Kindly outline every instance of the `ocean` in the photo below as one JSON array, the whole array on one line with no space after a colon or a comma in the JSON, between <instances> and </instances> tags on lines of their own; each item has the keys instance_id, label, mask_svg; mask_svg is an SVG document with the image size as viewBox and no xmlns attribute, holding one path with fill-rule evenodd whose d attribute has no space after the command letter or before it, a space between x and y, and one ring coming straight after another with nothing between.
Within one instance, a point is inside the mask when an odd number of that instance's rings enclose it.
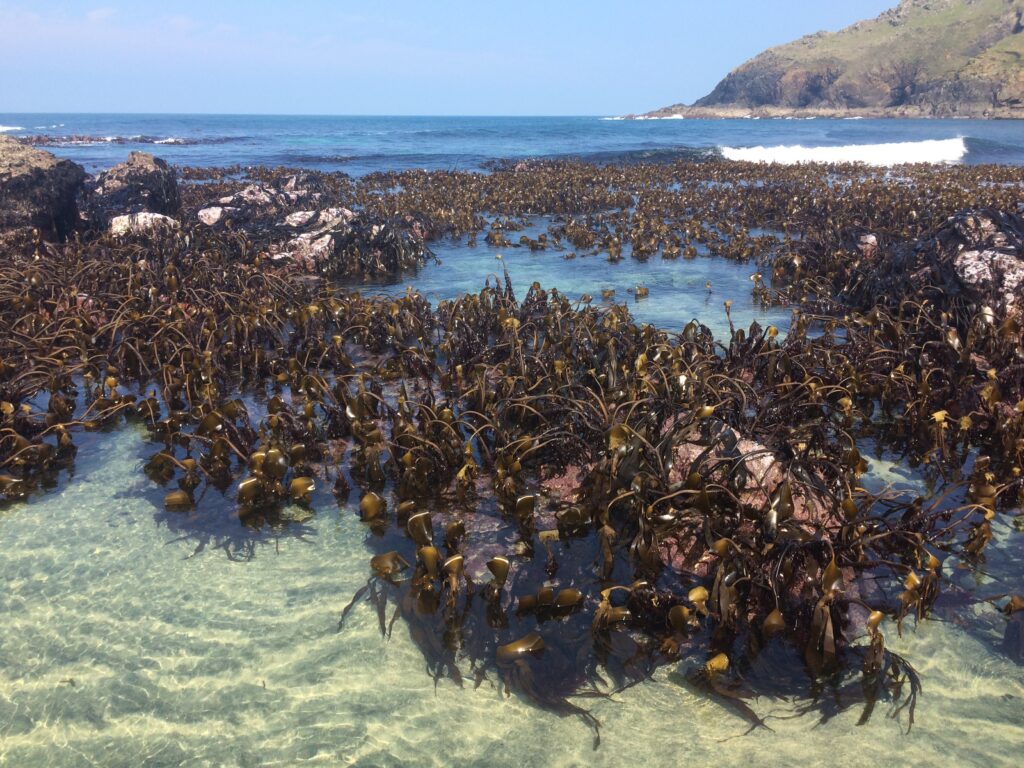
<instances>
[{"instance_id":1,"label":"ocean","mask_svg":"<svg viewBox=\"0 0 1024 768\"><path fill-rule=\"evenodd\" d=\"M181 115L0 114L0 130L9 136L53 136L52 152L74 159L92 172L121 161L131 149L146 149L176 164L204 166L259 165L305 167L360 175L376 171L421 168L433 170L478 170L494 159L575 157L602 162L660 161L717 154L734 159L788 162L804 160L853 160L882 165L903 162L1024 164L1024 125L1021 121L840 119L628 120L594 117L406 117Z\"/></svg>"}]
</instances>

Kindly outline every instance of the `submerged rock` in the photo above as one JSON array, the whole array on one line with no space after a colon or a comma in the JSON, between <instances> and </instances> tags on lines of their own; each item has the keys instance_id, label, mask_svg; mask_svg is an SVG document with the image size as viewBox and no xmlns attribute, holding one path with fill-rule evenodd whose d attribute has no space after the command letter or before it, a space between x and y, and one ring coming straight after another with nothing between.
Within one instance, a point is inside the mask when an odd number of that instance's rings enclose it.
<instances>
[{"instance_id":1,"label":"submerged rock","mask_svg":"<svg viewBox=\"0 0 1024 768\"><path fill-rule=\"evenodd\" d=\"M104 227L116 216L146 212L167 215L176 215L180 209L180 198L175 171L163 160L147 153L133 151L126 162L117 165L99 175L85 200L90 221L97 227Z\"/></svg>"},{"instance_id":2,"label":"submerged rock","mask_svg":"<svg viewBox=\"0 0 1024 768\"><path fill-rule=\"evenodd\" d=\"M15 247L35 239L33 230L37 230L40 236L47 239L64 239L73 230L78 218L76 196L86 177L84 170L73 162L57 158L50 153L26 146L8 137L0 137L0 230L7 230L0 235L0 247Z\"/></svg>"}]
</instances>

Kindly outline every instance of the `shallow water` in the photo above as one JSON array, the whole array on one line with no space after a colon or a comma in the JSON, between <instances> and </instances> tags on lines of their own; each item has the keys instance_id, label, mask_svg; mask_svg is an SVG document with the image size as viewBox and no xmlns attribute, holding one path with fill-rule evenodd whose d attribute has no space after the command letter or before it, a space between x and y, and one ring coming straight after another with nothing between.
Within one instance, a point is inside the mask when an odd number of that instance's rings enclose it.
<instances>
[{"instance_id":1,"label":"shallow water","mask_svg":"<svg viewBox=\"0 0 1024 768\"><path fill-rule=\"evenodd\" d=\"M503 265L508 269L517 298L522 299L535 281L545 288L555 287L573 299L590 294L595 305L625 302L636 319L676 333L694 318L711 329L716 338L729 338L729 328L723 302L732 301L731 314L735 325L746 329L754 319L763 326L774 324L784 331L789 325L791 310L784 307L763 308L753 300L751 276L761 271L755 262L739 262L704 255L691 260L682 259L666 260L657 255L644 262L632 259L625 248L622 261L610 264L606 254L564 259L570 249L532 252L527 248L496 248L485 244L482 237L472 246L464 240L447 239L429 244L442 263L429 264L398 279L366 284L362 290L400 293L411 285L433 304L479 290L488 278L503 280ZM515 243L522 233L534 238L547 227L534 220L528 228L506 234ZM649 296L637 299L633 293L638 285L649 288ZM606 288L615 289L615 295L606 301L600 292Z\"/></svg>"},{"instance_id":2,"label":"shallow water","mask_svg":"<svg viewBox=\"0 0 1024 768\"><path fill-rule=\"evenodd\" d=\"M443 680L436 687L401 622L388 643L381 639L373 609L358 605L340 634L335 631L341 609L367 576L366 531L354 512L320 496L303 535L261 536L251 559L235 560L213 547L194 555L199 541L176 531L138 465L156 449L134 428L95 437L94 450L82 451L73 484L0 513L0 568L5 580L0 606L0 765L398 765L621 765L626 754L637 764L745 765L770 759L779 764L873 766L899 760L901 765L1016 765L1024 742L1024 670L993 651L997 634L930 620L899 639L890 623L885 627L888 645L915 663L925 682L914 729L906 736L881 705L867 725L857 727L857 706L816 728L814 715L767 721L774 732L759 730L741 737L747 725L740 717L674 682L672 667L664 668L650 681L591 707L603 723L601 748L594 753L590 731L575 718L559 718L515 698L506 699L487 681L477 691ZM1001 522L989 567L1008 568L1009 527ZM787 702L758 701L754 706L761 715L792 713ZM238 521L223 524L224 535L244 535Z\"/></svg>"},{"instance_id":3,"label":"shallow water","mask_svg":"<svg viewBox=\"0 0 1024 768\"><path fill-rule=\"evenodd\" d=\"M64 475L55 491L0 510L0 571L5 581L0 606L0 766L317 765L595 765L759 764L842 765L1017 765L1024 742L1024 670L998 652L1002 622L991 609L978 608L969 629L947 621L928 621L899 638L891 621L883 626L889 648L903 654L922 674L924 689L913 730L888 718L883 703L866 725L857 727L857 705L816 727L816 715L767 721L772 730L745 734L745 720L678 682L673 665L610 700L583 701L602 722L602 747L594 752L591 731L575 717L563 718L499 693L493 676L478 689L433 680L401 621L389 642L381 639L374 610L360 603L338 633L340 612L368 576L368 533L351 506L339 509L329 494L320 490L310 513L292 507L296 522L279 531L252 532L227 512L232 505L207 498L193 517L163 511L163 492L139 470L157 448L139 428L127 427L113 433L82 434L73 480ZM534 280L574 296L612 287L639 319L676 331L695 316L722 338L728 326L721 303L731 299L734 322L788 325L789 309L763 310L749 298L754 265L711 258L609 262L601 255L566 261L559 252L502 249L519 298ZM401 291L410 283L434 302L475 290L503 269L495 248L445 240L434 247L443 263L365 290ZM1024 553L1022 537L1001 517L981 576L947 567L958 583L984 595L1024 589L1018 564ZM873 459L871 483L916 488L922 479L891 455ZM760 700L752 704L759 715L791 715L799 702ZM650 288L650 297L637 301L626 290L639 284Z\"/></svg>"}]
</instances>

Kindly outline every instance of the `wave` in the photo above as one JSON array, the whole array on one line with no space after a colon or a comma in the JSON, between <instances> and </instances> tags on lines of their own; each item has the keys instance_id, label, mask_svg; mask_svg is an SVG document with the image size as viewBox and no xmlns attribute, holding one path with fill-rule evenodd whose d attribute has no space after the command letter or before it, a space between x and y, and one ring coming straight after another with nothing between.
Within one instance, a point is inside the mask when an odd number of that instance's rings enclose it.
<instances>
[{"instance_id":1,"label":"wave","mask_svg":"<svg viewBox=\"0 0 1024 768\"><path fill-rule=\"evenodd\" d=\"M967 143L963 137L951 139L854 145L807 147L800 145L785 146L721 147L721 154L728 160L767 163L791 164L816 162L821 163L862 163L874 166L887 166L916 163L953 164L962 162L968 152Z\"/></svg>"},{"instance_id":2,"label":"wave","mask_svg":"<svg viewBox=\"0 0 1024 768\"><path fill-rule=\"evenodd\" d=\"M20 131L25 129L20 126L10 126L0 125L0 133L5 132Z\"/></svg>"}]
</instances>

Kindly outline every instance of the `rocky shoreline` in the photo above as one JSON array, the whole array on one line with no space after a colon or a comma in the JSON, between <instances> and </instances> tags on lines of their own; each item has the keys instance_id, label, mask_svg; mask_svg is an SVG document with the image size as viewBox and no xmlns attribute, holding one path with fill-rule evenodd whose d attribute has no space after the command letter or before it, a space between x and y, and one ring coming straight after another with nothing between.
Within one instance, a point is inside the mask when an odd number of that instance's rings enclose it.
<instances>
[{"instance_id":1,"label":"rocky shoreline","mask_svg":"<svg viewBox=\"0 0 1024 768\"><path fill-rule=\"evenodd\" d=\"M331 192L315 175L296 171L279 173L260 180L225 179L220 171L212 174L218 179L203 178L179 185L178 172L161 159L144 152L131 151L127 160L92 177L78 165L10 137L0 137L0 254L28 256L45 242L61 242L71 238L155 238L200 225L211 230L235 229L248 235L272 260L290 264L299 271L348 278L375 277L419 264L433 257L426 245L427 227L413 217L386 217L358 214L330 200ZM206 177L206 171L193 171L192 176Z\"/></svg>"},{"instance_id":2,"label":"rocky shoreline","mask_svg":"<svg viewBox=\"0 0 1024 768\"><path fill-rule=\"evenodd\" d=\"M977 109L951 106L947 109L928 108L910 105L898 107L832 108L796 108L773 106L748 107L744 106L709 106L675 105L644 113L624 115L623 119L812 119L925 119L948 120L952 119L975 120L1024 120L1024 107L996 107Z\"/></svg>"},{"instance_id":3,"label":"rocky shoreline","mask_svg":"<svg viewBox=\"0 0 1024 768\"><path fill-rule=\"evenodd\" d=\"M859 21L837 32L819 32L764 51L733 69L706 95L691 105L678 104L646 113L648 118L676 115L697 119L744 117L848 117L938 119L1024 119L1024 2L1013 0L998 2L966 2L962 0L905 0L873 19Z\"/></svg>"}]
</instances>

